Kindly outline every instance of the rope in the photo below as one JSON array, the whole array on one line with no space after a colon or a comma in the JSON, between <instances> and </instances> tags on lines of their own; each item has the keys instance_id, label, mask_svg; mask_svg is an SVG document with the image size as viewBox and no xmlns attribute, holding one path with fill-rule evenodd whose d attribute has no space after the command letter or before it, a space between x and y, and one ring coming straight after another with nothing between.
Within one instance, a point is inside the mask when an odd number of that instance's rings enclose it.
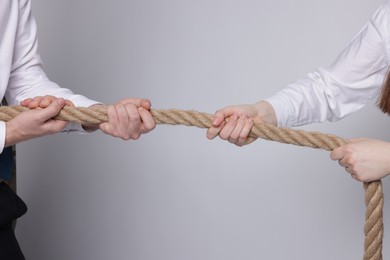
<instances>
[{"instance_id":1,"label":"rope","mask_svg":"<svg viewBox=\"0 0 390 260\"><path fill-rule=\"evenodd\" d=\"M384 201L381 181L374 181L376 182L364 183L366 212L366 220L364 228L365 237L364 248L364 260L382 260L383 222L383 209ZM295 130L287 128L280 128L272 125L264 124L255 124L251 131L250 136L278 142L314 148L318 148L330 151L344 144L348 143L348 141L334 135L325 134L317 132L308 132L301 130ZM208 128L212 126L212 115L195 111L172 110L151 110L151 114L157 124L179 125L194 126L201 128ZM64 107L55 118L68 121L80 123L86 125L97 124L108 121L106 107L85 108L76 108ZM5 121L9 121L21 112L28 110L28 108L17 106L10 106L8 107L0 107L0 120Z\"/></svg>"}]
</instances>

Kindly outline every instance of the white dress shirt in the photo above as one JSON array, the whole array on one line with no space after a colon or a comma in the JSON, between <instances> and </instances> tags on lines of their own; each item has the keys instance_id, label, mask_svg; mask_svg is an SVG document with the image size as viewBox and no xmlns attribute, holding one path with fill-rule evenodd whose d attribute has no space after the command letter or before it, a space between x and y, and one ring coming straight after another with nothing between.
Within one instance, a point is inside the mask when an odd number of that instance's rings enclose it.
<instances>
[{"instance_id":1,"label":"white dress shirt","mask_svg":"<svg viewBox=\"0 0 390 260\"><path fill-rule=\"evenodd\" d=\"M384 80L387 74L389 65L390 41L390 3L387 1L379 7L371 18L331 65L327 67L320 67L312 73L308 74L306 77L287 86L270 98L266 99L273 107L276 113L279 126L285 126L289 127L318 122L339 120L347 115L360 109L370 102L379 97Z\"/></svg>"},{"instance_id":2,"label":"white dress shirt","mask_svg":"<svg viewBox=\"0 0 390 260\"><path fill-rule=\"evenodd\" d=\"M71 100L77 106L82 106L86 107L98 103L80 95L75 95L69 89L61 88L56 84L50 81L45 74L42 68L42 62L38 52L37 27L34 19L31 13L31 0L0 0L0 100L5 96L9 105L18 104L24 99L37 96L51 95ZM4 122L0 122L0 153L4 147L6 131ZM75 124L70 124L67 129L68 131L75 130L81 130L81 128Z\"/></svg>"}]
</instances>

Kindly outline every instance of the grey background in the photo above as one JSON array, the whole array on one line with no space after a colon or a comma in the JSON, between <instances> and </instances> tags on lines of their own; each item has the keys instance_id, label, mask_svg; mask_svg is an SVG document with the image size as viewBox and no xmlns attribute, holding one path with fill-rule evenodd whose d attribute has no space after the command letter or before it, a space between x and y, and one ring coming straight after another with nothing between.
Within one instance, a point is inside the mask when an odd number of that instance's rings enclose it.
<instances>
[{"instance_id":1,"label":"grey background","mask_svg":"<svg viewBox=\"0 0 390 260\"><path fill-rule=\"evenodd\" d=\"M328 152L260 140L247 147L239 148L219 140L207 141L204 130L180 126L158 126L155 131L137 141L127 142L98 133L87 135L57 135L30 141L17 146L18 191L28 204L30 211L18 222L17 235L28 259L55 260L90 259L140 260L293 259L361 259L363 254L364 194L362 184L355 181L330 159ZM112 103L124 97L149 97L155 108L193 109L211 113L227 105L255 102L271 95L290 82L300 78L318 66L329 64L372 15L381 1L345 0L298 0L262 1L200 0L196 1L174 0L159 1L33 0L33 10L39 26L40 48L47 73L52 80L76 92L105 103ZM373 104L340 122L311 125L302 128L351 137L367 137L389 139L389 120ZM387 235L383 243L385 259L389 251ZM385 196L389 195L389 179L384 179ZM385 206L385 227L390 227Z\"/></svg>"}]
</instances>

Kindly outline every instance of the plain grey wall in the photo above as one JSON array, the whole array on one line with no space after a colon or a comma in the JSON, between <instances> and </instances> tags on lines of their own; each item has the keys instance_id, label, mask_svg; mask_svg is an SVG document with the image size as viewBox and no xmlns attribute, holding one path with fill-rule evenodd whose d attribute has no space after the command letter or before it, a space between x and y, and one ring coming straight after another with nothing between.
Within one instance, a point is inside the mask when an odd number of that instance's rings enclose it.
<instances>
[{"instance_id":1,"label":"plain grey wall","mask_svg":"<svg viewBox=\"0 0 390 260\"><path fill-rule=\"evenodd\" d=\"M327 152L259 140L249 146L239 148L219 140L207 141L204 130L187 127L158 126L155 131L137 141L127 142L97 133L86 135L56 135L27 142L17 146L18 191L28 204L30 211L18 222L17 234L27 259L56 260L126 260L309 259L361 259L363 254L364 194L362 184L355 181L336 163L331 161ZM39 26L40 48L47 73L52 80L76 92L106 103L112 103L124 97L149 97L155 108L194 109L211 113L225 105L255 102L272 94L290 82L299 79L319 66L329 64L372 15L381 1L351 0L282 0L278 1L184 0L103 1L99 0L33 0L33 10ZM367 137L389 139L389 119L372 105L340 122L311 125L303 128L333 133L345 137ZM385 259L389 252L388 241L385 235L384 248ZM384 179L385 196L389 194L389 179ZM390 226L387 211L385 207L385 227Z\"/></svg>"}]
</instances>

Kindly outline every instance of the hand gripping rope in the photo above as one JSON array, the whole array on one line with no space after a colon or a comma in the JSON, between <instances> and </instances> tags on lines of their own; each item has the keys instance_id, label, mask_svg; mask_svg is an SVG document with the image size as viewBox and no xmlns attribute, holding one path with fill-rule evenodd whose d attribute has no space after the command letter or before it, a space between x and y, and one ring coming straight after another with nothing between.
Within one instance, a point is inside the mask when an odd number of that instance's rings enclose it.
<instances>
[{"instance_id":1,"label":"hand gripping rope","mask_svg":"<svg viewBox=\"0 0 390 260\"><path fill-rule=\"evenodd\" d=\"M383 209L384 201L381 181L374 181L376 182L364 183L366 211L366 220L364 228L365 237L364 248L364 260L382 260L383 222ZM348 143L348 141L334 135L325 134L317 132L308 132L301 130L295 130L287 128L280 128L272 125L264 124L255 124L251 131L250 136L278 142L314 148L318 148L330 151L344 144ZM157 124L179 125L194 126L201 128L208 128L212 126L212 115L195 111L188 111L172 109L170 110L151 110L151 114ZM86 125L97 124L108 121L106 108L103 106L92 108L76 108L64 107L55 118L68 121L80 123ZM0 120L5 121L9 121L21 112L29 109L21 106L4 106L0 108Z\"/></svg>"}]
</instances>

